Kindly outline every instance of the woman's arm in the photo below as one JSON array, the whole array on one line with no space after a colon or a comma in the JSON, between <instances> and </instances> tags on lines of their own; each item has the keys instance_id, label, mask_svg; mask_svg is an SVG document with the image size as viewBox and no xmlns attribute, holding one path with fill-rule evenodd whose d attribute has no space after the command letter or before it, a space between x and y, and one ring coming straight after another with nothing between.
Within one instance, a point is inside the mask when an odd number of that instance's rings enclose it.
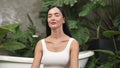
<instances>
[{"instance_id":1,"label":"woman's arm","mask_svg":"<svg viewBox=\"0 0 120 68\"><path fill-rule=\"evenodd\" d=\"M34 58L31 68L39 68L40 66L42 55L42 46L41 41L39 41L36 46L35 48L34 57Z\"/></svg>"},{"instance_id":2,"label":"woman's arm","mask_svg":"<svg viewBox=\"0 0 120 68\"><path fill-rule=\"evenodd\" d=\"M79 43L75 40L74 40L71 45L70 58L70 68L78 68L79 67L78 62L79 49Z\"/></svg>"}]
</instances>

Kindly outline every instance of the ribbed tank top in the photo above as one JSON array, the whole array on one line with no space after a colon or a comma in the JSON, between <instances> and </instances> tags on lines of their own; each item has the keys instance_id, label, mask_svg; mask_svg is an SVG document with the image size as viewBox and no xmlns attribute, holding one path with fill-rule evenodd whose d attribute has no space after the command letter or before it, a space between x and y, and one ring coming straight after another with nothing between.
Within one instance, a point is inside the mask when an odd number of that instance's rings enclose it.
<instances>
[{"instance_id":1,"label":"ribbed tank top","mask_svg":"<svg viewBox=\"0 0 120 68\"><path fill-rule=\"evenodd\" d=\"M43 39L41 40L43 49L43 54L41 63L45 64L44 65L44 68L69 68L69 62L70 50L70 46L72 42L74 39L72 38L70 38L66 46L63 51L57 52L49 51L46 46L45 39Z\"/></svg>"}]
</instances>

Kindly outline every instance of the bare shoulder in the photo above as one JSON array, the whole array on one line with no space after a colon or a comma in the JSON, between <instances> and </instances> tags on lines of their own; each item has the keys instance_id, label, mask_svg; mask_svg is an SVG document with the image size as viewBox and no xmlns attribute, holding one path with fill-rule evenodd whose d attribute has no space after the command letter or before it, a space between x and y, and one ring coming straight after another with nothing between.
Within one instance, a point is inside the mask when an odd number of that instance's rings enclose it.
<instances>
[{"instance_id":1,"label":"bare shoulder","mask_svg":"<svg viewBox=\"0 0 120 68\"><path fill-rule=\"evenodd\" d=\"M76 39L72 38L74 39L72 43L72 45L77 46L79 46L79 43Z\"/></svg>"},{"instance_id":2,"label":"bare shoulder","mask_svg":"<svg viewBox=\"0 0 120 68\"><path fill-rule=\"evenodd\" d=\"M79 51L79 45L80 45L78 41L77 40L73 38L74 39L71 44L71 49L78 49Z\"/></svg>"},{"instance_id":3,"label":"bare shoulder","mask_svg":"<svg viewBox=\"0 0 120 68\"><path fill-rule=\"evenodd\" d=\"M41 40L39 40L36 45L37 46L41 46L42 44Z\"/></svg>"},{"instance_id":4,"label":"bare shoulder","mask_svg":"<svg viewBox=\"0 0 120 68\"><path fill-rule=\"evenodd\" d=\"M41 40L39 40L36 45L35 49L38 50L40 50L41 52L42 48L42 44Z\"/></svg>"}]
</instances>

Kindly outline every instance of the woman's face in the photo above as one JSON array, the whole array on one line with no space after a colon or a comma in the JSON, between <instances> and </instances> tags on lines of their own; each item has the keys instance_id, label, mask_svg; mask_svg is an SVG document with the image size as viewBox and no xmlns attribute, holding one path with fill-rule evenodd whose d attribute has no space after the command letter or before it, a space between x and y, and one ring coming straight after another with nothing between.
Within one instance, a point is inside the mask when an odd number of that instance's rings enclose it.
<instances>
[{"instance_id":1,"label":"woman's face","mask_svg":"<svg viewBox=\"0 0 120 68\"><path fill-rule=\"evenodd\" d=\"M48 11L48 23L49 27L53 29L61 27L63 24L64 22L65 24L64 18L60 10L56 7L53 8Z\"/></svg>"}]
</instances>

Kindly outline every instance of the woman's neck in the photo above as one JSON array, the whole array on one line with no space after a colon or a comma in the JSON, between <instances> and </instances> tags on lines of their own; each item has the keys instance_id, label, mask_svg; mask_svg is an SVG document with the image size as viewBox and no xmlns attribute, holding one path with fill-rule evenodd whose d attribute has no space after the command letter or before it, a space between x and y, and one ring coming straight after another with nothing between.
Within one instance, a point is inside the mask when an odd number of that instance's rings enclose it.
<instances>
[{"instance_id":1,"label":"woman's neck","mask_svg":"<svg viewBox=\"0 0 120 68\"><path fill-rule=\"evenodd\" d=\"M64 37L65 35L62 29L53 29L52 31L51 29L51 33L50 37L54 39L58 39Z\"/></svg>"}]
</instances>

